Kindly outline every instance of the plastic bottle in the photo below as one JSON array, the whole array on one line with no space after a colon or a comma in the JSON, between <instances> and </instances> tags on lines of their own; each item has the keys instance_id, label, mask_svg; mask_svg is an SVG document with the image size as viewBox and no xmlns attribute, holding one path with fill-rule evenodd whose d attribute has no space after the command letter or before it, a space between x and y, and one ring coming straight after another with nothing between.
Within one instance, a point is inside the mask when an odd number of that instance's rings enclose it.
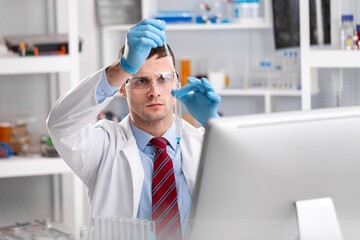
<instances>
[{"instance_id":1,"label":"plastic bottle","mask_svg":"<svg viewBox=\"0 0 360 240\"><path fill-rule=\"evenodd\" d=\"M187 84L187 77L191 76L191 63L190 59L181 59L180 62L180 69L181 85L184 86Z\"/></svg>"},{"instance_id":2,"label":"plastic bottle","mask_svg":"<svg viewBox=\"0 0 360 240\"><path fill-rule=\"evenodd\" d=\"M24 42L20 42L19 45L19 55L22 56L26 56L26 43Z\"/></svg>"},{"instance_id":3,"label":"plastic bottle","mask_svg":"<svg viewBox=\"0 0 360 240\"><path fill-rule=\"evenodd\" d=\"M242 20L249 19L251 16L251 11L250 0L243 0L240 7L241 18Z\"/></svg>"},{"instance_id":4,"label":"plastic bottle","mask_svg":"<svg viewBox=\"0 0 360 240\"><path fill-rule=\"evenodd\" d=\"M248 3L248 14L249 18L254 19L260 18L259 17L260 4L259 0L249 0Z\"/></svg>"},{"instance_id":5,"label":"plastic bottle","mask_svg":"<svg viewBox=\"0 0 360 240\"><path fill-rule=\"evenodd\" d=\"M349 50L354 49L355 43L354 38L356 34L355 29L353 22L353 15L342 15L342 24L340 30L340 43L341 49L345 50Z\"/></svg>"},{"instance_id":6,"label":"plastic bottle","mask_svg":"<svg viewBox=\"0 0 360 240\"><path fill-rule=\"evenodd\" d=\"M247 1L243 0L232 0L232 5L233 9L232 16L232 20L235 22L240 22L243 17L244 12L243 11L243 4Z\"/></svg>"}]
</instances>

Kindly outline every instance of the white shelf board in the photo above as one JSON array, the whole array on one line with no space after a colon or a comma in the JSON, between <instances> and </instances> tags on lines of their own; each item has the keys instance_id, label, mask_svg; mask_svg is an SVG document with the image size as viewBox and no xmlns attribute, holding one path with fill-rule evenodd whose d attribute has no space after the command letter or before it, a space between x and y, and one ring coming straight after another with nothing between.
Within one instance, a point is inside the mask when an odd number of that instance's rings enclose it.
<instances>
[{"instance_id":1,"label":"white shelf board","mask_svg":"<svg viewBox=\"0 0 360 240\"><path fill-rule=\"evenodd\" d=\"M39 156L24 157L20 156L14 156L7 159L0 159L0 178L19 177L32 176L57 174L72 173L72 171L68 165L60 158L47 158Z\"/></svg>"},{"instance_id":2,"label":"white shelf board","mask_svg":"<svg viewBox=\"0 0 360 240\"><path fill-rule=\"evenodd\" d=\"M44 73L63 72L70 71L71 67L70 57L67 55L63 56L32 56L20 57L16 56L6 57L0 57L0 74L4 75L17 74L23 74Z\"/></svg>"},{"instance_id":3,"label":"white shelf board","mask_svg":"<svg viewBox=\"0 0 360 240\"><path fill-rule=\"evenodd\" d=\"M265 22L249 22L247 23L237 23L215 24L196 24L192 23L184 24L167 24L166 27L166 31L178 31L209 30L238 30L261 29L269 29L273 26L269 23ZM125 24L123 24L118 25L111 25L105 26L102 28L106 31L128 31L130 27L134 26L133 25Z\"/></svg>"},{"instance_id":4,"label":"white shelf board","mask_svg":"<svg viewBox=\"0 0 360 240\"><path fill-rule=\"evenodd\" d=\"M337 50L333 49L329 50L329 49L324 50L318 49L310 49L309 54L309 63L310 67L327 68L360 68L360 50Z\"/></svg>"},{"instance_id":5,"label":"white shelf board","mask_svg":"<svg viewBox=\"0 0 360 240\"><path fill-rule=\"evenodd\" d=\"M223 89L225 90L217 91L217 93L221 96L268 96L266 95L273 96L287 96L300 97L301 95L301 91L299 90L290 90L270 89Z\"/></svg>"}]
</instances>

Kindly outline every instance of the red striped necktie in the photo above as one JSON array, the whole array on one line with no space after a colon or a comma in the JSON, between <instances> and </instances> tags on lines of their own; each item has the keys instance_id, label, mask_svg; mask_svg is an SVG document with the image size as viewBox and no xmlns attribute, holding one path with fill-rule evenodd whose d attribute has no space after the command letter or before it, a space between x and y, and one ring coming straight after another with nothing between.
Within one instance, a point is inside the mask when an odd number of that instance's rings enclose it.
<instances>
[{"instance_id":1,"label":"red striped necktie","mask_svg":"<svg viewBox=\"0 0 360 240\"><path fill-rule=\"evenodd\" d=\"M154 165L152 189L152 217L155 222L156 234L156 240L181 240L181 227L177 196L176 184L172 160L168 154L166 148L168 141L162 137L158 137L150 140L150 142L156 149L154 161Z\"/></svg>"}]
</instances>

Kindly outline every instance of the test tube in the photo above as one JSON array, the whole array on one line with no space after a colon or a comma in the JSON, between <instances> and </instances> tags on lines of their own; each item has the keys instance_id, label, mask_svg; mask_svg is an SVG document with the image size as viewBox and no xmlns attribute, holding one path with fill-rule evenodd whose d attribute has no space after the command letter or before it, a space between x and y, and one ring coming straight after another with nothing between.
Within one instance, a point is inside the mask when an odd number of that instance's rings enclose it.
<instances>
[{"instance_id":1,"label":"test tube","mask_svg":"<svg viewBox=\"0 0 360 240\"><path fill-rule=\"evenodd\" d=\"M124 240L123 233L124 235L123 224L123 218L117 217L113 217L113 233L114 239L119 240Z\"/></svg>"},{"instance_id":2,"label":"test tube","mask_svg":"<svg viewBox=\"0 0 360 240\"><path fill-rule=\"evenodd\" d=\"M147 238L147 230L146 226L147 228L147 222L149 221L145 220L141 220L140 222L141 228L141 238L139 239L143 240L147 240L148 236Z\"/></svg>"},{"instance_id":3,"label":"test tube","mask_svg":"<svg viewBox=\"0 0 360 240\"><path fill-rule=\"evenodd\" d=\"M115 239L113 237L113 229L112 218L110 217L105 217L105 222L104 220L105 225L104 229L105 233L105 239L107 240L111 240Z\"/></svg>"},{"instance_id":4,"label":"test tube","mask_svg":"<svg viewBox=\"0 0 360 240\"><path fill-rule=\"evenodd\" d=\"M91 219L91 226L95 227L94 228L94 239L106 239L108 229L107 228L107 222L108 222L105 217L95 216L94 215Z\"/></svg>"},{"instance_id":5,"label":"test tube","mask_svg":"<svg viewBox=\"0 0 360 240\"><path fill-rule=\"evenodd\" d=\"M95 227L94 228L94 239L101 239L101 217L93 216L91 219L91 226Z\"/></svg>"},{"instance_id":6,"label":"test tube","mask_svg":"<svg viewBox=\"0 0 360 240\"><path fill-rule=\"evenodd\" d=\"M90 227L85 226L87 227L82 227L80 230L80 240L94 240L94 227L88 226Z\"/></svg>"},{"instance_id":7,"label":"test tube","mask_svg":"<svg viewBox=\"0 0 360 240\"><path fill-rule=\"evenodd\" d=\"M132 229L132 225L133 223L132 219L126 218L124 218L123 221L123 239L129 240L133 240Z\"/></svg>"},{"instance_id":8,"label":"test tube","mask_svg":"<svg viewBox=\"0 0 360 240\"><path fill-rule=\"evenodd\" d=\"M180 142L182 135L182 117L181 104L179 100L175 97L175 101L174 110L175 115L176 133L176 139L178 143ZM166 41L164 41L164 45L167 56L169 60L169 62L173 70L175 77L174 89L179 90L181 87L181 83L177 76L169 51Z\"/></svg>"},{"instance_id":9,"label":"test tube","mask_svg":"<svg viewBox=\"0 0 360 240\"><path fill-rule=\"evenodd\" d=\"M155 223L155 221L147 221L146 226L146 240L156 240Z\"/></svg>"},{"instance_id":10,"label":"test tube","mask_svg":"<svg viewBox=\"0 0 360 240\"><path fill-rule=\"evenodd\" d=\"M181 104L180 100L179 100L175 98L175 106L174 104L175 112L175 123L177 127L176 130L176 139L178 143L180 142L182 135L182 117ZM178 90L181 88L181 82L177 80L175 82L175 89Z\"/></svg>"}]
</instances>

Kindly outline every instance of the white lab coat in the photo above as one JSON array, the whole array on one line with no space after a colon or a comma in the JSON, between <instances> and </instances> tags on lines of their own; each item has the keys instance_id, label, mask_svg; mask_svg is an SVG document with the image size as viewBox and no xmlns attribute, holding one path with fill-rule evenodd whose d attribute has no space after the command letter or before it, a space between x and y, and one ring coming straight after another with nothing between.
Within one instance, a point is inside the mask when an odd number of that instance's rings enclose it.
<instances>
[{"instance_id":1,"label":"white lab coat","mask_svg":"<svg viewBox=\"0 0 360 240\"><path fill-rule=\"evenodd\" d=\"M102 120L93 125L91 123L112 98L108 98L103 104L97 104L95 90L102 75L100 71L85 79L55 104L47 120L47 125L50 136L57 150L65 161L87 186L92 216L111 216L136 217L140 199L144 177L144 173L138 148L130 127L129 115L119 124L106 120ZM183 132L180 144L183 162L182 167L189 188L192 195L194 189L199 162L204 131L203 127L198 130L183 120Z\"/></svg>"}]
</instances>

